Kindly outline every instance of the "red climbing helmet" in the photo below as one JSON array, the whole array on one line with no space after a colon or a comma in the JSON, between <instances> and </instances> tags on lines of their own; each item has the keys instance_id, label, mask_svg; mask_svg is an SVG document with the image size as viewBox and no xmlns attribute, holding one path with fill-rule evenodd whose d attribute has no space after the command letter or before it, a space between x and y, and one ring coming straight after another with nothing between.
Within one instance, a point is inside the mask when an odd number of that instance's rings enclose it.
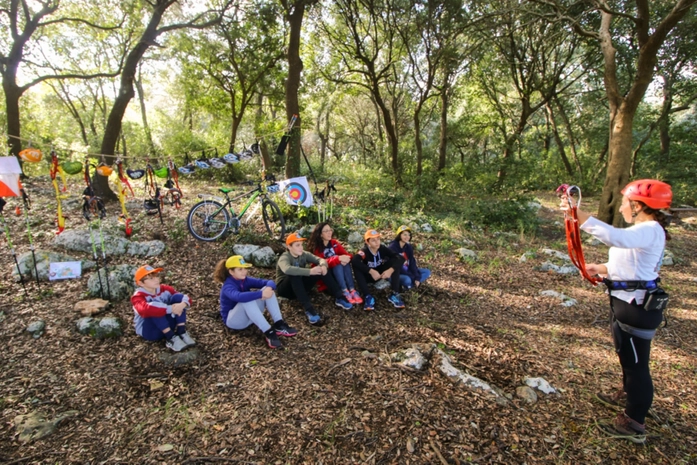
<instances>
[{"instance_id":1,"label":"red climbing helmet","mask_svg":"<svg viewBox=\"0 0 697 465\"><path fill-rule=\"evenodd\" d=\"M665 209L670 207L672 199L672 193L671 186L661 181L650 179L644 179L631 182L620 192L631 200L642 202L652 209Z\"/></svg>"}]
</instances>

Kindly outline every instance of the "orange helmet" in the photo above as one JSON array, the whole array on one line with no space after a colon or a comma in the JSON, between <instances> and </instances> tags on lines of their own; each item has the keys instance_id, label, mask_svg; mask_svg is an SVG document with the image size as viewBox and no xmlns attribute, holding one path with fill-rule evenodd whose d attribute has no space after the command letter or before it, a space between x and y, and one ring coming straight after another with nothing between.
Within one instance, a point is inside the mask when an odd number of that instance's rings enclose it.
<instances>
[{"instance_id":1,"label":"orange helmet","mask_svg":"<svg viewBox=\"0 0 697 465\"><path fill-rule=\"evenodd\" d=\"M652 209L665 209L670 207L672 199L672 191L671 186L661 181L650 179L644 179L631 182L620 192L629 199L642 202Z\"/></svg>"},{"instance_id":2,"label":"orange helmet","mask_svg":"<svg viewBox=\"0 0 697 465\"><path fill-rule=\"evenodd\" d=\"M42 157L42 153L40 149L30 147L19 152L19 156L23 161L28 162L35 163L41 161Z\"/></svg>"},{"instance_id":3,"label":"orange helmet","mask_svg":"<svg viewBox=\"0 0 697 465\"><path fill-rule=\"evenodd\" d=\"M107 177L111 175L113 171L111 167L107 165L102 163L96 168L97 173L103 176Z\"/></svg>"}]
</instances>

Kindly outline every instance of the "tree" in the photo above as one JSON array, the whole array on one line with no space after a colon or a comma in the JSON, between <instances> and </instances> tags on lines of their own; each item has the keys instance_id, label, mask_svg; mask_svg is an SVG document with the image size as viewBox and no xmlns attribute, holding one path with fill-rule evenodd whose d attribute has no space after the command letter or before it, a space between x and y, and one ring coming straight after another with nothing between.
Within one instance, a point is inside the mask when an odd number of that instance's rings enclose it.
<instances>
[{"instance_id":1,"label":"tree","mask_svg":"<svg viewBox=\"0 0 697 465\"><path fill-rule=\"evenodd\" d=\"M303 20L306 9L316 4L318 0L280 0L285 12L285 18L289 26L288 46L287 50L288 72L285 84L286 92L285 96L286 104L286 117L289 122L297 114L297 119L291 133L291 139L287 148L287 158L285 174L288 178L300 175L300 161L302 116L300 110L300 106L298 93L300 86L303 64L300 54L301 35Z\"/></svg>"},{"instance_id":2,"label":"tree","mask_svg":"<svg viewBox=\"0 0 697 465\"><path fill-rule=\"evenodd\" d=\"M154 46L160 46L157 42L158 37L167 32L185 28L204 29L220 22L222 13L219 12L206 20L214 11L208 10L182 22L174 22L164 26L160 26L164 15L171 6L177 3L177 0L145 0L150 9L150 16L146 26L133 46L127 54L121 75L119 89L108 117L101 146L100 153L107 156L105 160L109 165L113 163L115 150L121 131L122 121L128 104L135 95L134 84L139 63L148 49ZM96 192L104 198L112 199L116 197L109 187L107 177L96 177L94 185ZM224 12L231 2L227 2L223 7Z\"/></svg>"},{"instance_id":3,"label":"tree","mask_svg":"<svg viewBox=\"0 0 697 465\"><path fill-rule=\"evenodd\" d=\"M80 16L86 11L76 9L81 5L64 4L59 12L60 0L48 0L38 4L24 0L0 1L0 24L7 35L6 39L1 41L0 64L0 71L6 104L8 144L13 155L18 156L21 149L20 99L27 90L44 81L74 79L90 79L100 77L112 77L118 75L119 71L86 73L68 69L56 73L56 66L50 62L61 55L46 38L51 37L56 29L73 24L73 38L79 26L106 31L115 29L117 26L102 25ZM21 68L27 68L22 73L31 77L29 81L23 84L18 83L18 73Z\"/></svg>"},{"instance_id":4,"label":"tree","mask_svg":"<svg viewBox=\"0 0 697 465\"><path fill-rule=\"evenodd\" d=\"M334 24L323 22L322 29L327 36L329 52L338 55L340 63L338 71L332 76L326 76L339 84L362 87L368 91L380 113L389 144L391 167L399 183L400 173L398 152L399 148L399 138L395 115L385 94L387 85L394 78L395 64L402 56L403 52L400 38L394 25L395 17L395 9L390 0L337 0L333 6Z\"/></svg>"},{"instance_id":5,"label":"tree","mask_svg":"<svg viewBox=\"0 0 697 465\"><path fill-rule=\"evenodd\" d=\"M632 158L634 115L654 77L659 51L675 27L688 13L697 0L686 0L654 2L647 0L636 0L632 2L609 2L598 0L588 2L589 8L584 11L576 11L579 7L578 2L563 2L559 0L539 0L544 4L550 6L556 18L566 21L570 21L577 33L595 42L602 52L604 63L603 77L610 117L608 163L598 213L599 219L617 226L621 225L623 218L617 213L622 199L621 190L629 181ZM622 64L618 62L618 48L628 45L637 50L632 62L633 72L625 77L626 81L622 82L619 70Z\"/></svg>"}]
</instances>

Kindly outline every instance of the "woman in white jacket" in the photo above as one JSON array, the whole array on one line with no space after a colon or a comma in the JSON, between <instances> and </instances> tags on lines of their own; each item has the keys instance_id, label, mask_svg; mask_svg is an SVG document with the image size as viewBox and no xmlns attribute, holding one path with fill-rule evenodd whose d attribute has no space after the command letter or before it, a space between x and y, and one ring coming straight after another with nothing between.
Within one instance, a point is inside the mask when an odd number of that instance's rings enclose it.
<instances>
[{"instance_id":1,"label":"woman in white jacket","mask_svg":"<svg viewBox=\"0 0 697 465\"><path fill-rule=\"evenodd\" d=\"M658 180L645 179L631 182L622 190L623 198L619 211L630 227L623 229L615 228L591 216L586 212L577 209L578 221L581 229L593 235L610 247L607 264L586 264L588 275L600 275L609 289L613 340L622 368L623 388L613 393L597 393L598 400L612 406L626 408L610 423L604 425L604 429L612 434L624 437L636 443L643 443L646 438L645 420L652 403L654 390L649 368L649 361L651 341L663 319L663 305L656 305L656 298L652 294L658 287L660 269L666 241L671 238L666 230L669 220L661 210L669 208L672 200L671 186ZM562 196L562 208L568 208L572 199Z\"/></svg>"}]
</instances>

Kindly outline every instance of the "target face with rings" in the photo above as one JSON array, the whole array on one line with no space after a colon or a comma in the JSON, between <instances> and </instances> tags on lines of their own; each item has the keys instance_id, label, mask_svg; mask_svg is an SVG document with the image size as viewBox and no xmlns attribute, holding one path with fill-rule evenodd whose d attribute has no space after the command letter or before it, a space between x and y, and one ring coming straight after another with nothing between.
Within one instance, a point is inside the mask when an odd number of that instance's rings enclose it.
<instances>
[{"instance_id":1,"label":"target face with rings","mask_svg":"<svg viewBox=\"0 0 697 465\"><path fill-rule=\"evenodd\" d=\"M285 192L287 197L294 203L300 205L306 202L308 196L307 191L305 187L299 183L295 182L290 182L286 187Z\"/></svg>"}]
</instances>

